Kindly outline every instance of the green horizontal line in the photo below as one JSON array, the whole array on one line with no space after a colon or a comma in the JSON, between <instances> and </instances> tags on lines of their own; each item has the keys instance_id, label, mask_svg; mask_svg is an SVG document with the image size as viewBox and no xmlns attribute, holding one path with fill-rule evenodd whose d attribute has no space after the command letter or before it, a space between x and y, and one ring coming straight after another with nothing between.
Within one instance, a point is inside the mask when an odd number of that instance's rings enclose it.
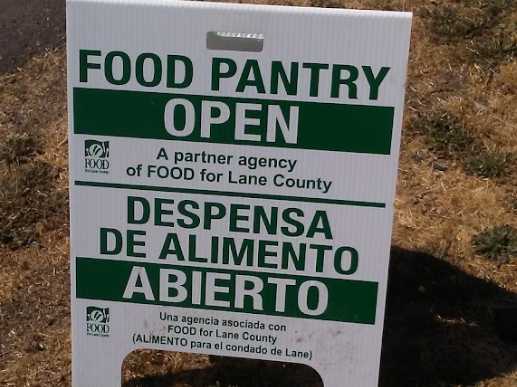
<instances>
[{"instance_id":1,"label":"green horizontal line","mask_svg":"<svg viewBox=\"0 0 517 387\"><path fill-rule=\"evenodd\" d=\"M385 203L358 201L331 199L304 197L299 196L281 195L268 194L246 193L225 191L190 189L186 188L170 187L143 185L94 182L75 180L75 186L83 186L109 188L141 190L146 191L152 191L171 192L188 194L211 195L234 197L252 198L270 200L294 201L299 202L317 203L337 205L382 208L386 207Z\"/></svg>"}]
</instances>

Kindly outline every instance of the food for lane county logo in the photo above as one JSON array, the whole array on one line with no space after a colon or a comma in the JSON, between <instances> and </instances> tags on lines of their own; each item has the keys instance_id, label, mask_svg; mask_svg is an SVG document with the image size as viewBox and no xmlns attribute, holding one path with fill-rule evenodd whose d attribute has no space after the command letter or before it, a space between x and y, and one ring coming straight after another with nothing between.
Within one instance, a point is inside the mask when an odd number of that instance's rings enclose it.
<instances>
[{"instance_id":1,"label":"food for lane county logo","mask_svg":"<svg viewBox=\"0 0 517 387\"><path fill-rule=\"evenodd\" d=\"M86 317L87 335L94 336L100 336L105 337L109 336L110 332L110 315L109 308L103 308L92 306L86 307Z\"/></svg>"},{"instance_id":2,"label":"food for lane county logo","mask_svg":"<svg viewBox=\"0 0 517 387\"><path fill-rule=\"evenodd\" d=\"M88 139L90 140L85 140L84 146L85 150L85 168L86 172L99 173L108 173L110 165L109 160L109 141L102 141L94 140Z\"/></svg>"}]
</instances>

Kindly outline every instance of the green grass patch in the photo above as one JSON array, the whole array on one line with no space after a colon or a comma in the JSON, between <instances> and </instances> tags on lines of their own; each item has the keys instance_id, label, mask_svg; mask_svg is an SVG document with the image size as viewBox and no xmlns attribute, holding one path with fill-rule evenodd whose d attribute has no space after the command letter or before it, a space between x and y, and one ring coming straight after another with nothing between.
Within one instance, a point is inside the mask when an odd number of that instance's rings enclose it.
<instances>
[{"instance_id":1,"label":"green grass patch","mask_svg":"<svg viewBox=\"0 0 517 387\"><path fill-rule=\"evenodd\" d=\"M513 164L513 156L511 153L501 152L496 150L494 151L486 151L476 152L470 155L468 155L464 161L465 168L468 173L487 178L496 178L505 177L510 174Z\"/></svg>"},{"instance_id":2,"label":"green grass patch","mask_svg":"<svg viewBox=\"0 0 517 387\"><path fill-rule=\"evenodd\" d=\"M502 29L498 31L490 36L482 36L472 40L469 50L472 52L473 60L479 62L480 60L488 63L501 62L508 62L514 59L517 55L517 25L513 25L514 32Z\"/></svg>"},{"instance_id":3,"label":"green grass patch","mask_svg":"<svg viewBox=\"0 0 517 387\"><path fill-rule=\"evenodd\" d=\"M472 241L474 249L477 253L485 256L491 259L501 262L507 262L511 259L517 257L517 229L516 229L510 225L500 225L483 231L474 237Z\"/></svg>"},{"instance_id":4,"label":"green grass patch","mask_svg":"<svg viewBox=\"0 0 517 387\"><path fill-rule=\"evenodd\" d=\"M516 158L513 153L503 152L496 148L487 149L478 134L477 137L473 130L465 125L462 120L450 112L438 109L431 109L430 113L421 115L413 120L412 127L425 136L431 150L441 158L455 160L462 164L466 173L485 178L501 178L510 176L516 167Z\"/></svg>"},{"instance_id":5,"label":"green grass patch","mask_svg":"<svg viewBox=\"0 0 517 387\"><path fill-rule=\"evenodd\" d=\"M36 155L41 152L41 143L37 141L38 136L33 134L23 132L25 133L9 133L0 145L0 162L3 161L8 165L15 164L21 164L32 159Z\"/></svg>"},{"instance_id":6,"label":"green grass patch","mask_svg":"<svg viewBox=\"0 0 517 387\"><path fill-rule=\"evenodd\" d=\"M424 8L422 15L425 18L430 29L435 35L446 40L452 40L460 38L469 38L483 34L486 30L491 28L498 23L505 10L512 5L513 0L471 0L453 3L451 2L437 4Z\"/></svg>"},{"instance_id":7,"label":"green grass patch","mask_svg":"<svg viewBox=\"0 0 517 387\"><path fill-rule=\"evenodd\" d=\"M41 233L49 227L52 222L60 224L65 220L68 209L68 198L66 190L55 187L56 181L59 174L59 169L43 161L35 161L17 166L13 166L5 173L0 176L0 217L2 221L0 225L0 243L14 249L30 244L38 240Z\"/></svg>"},{"instance_id":8,"label":"green grass patch","mask_svg":"<svg viewBox=\"0 0 517 387\"><path fill-rule=\"evenodd\" d=\"M438 111L433 111L429 114L420 116L418 120L412 124L415 128L427 135L433 149L448 156L454 156L469 151L475 142L474 138L463 124L460 119L448 112Z\"/></svg>"}]
</instances>

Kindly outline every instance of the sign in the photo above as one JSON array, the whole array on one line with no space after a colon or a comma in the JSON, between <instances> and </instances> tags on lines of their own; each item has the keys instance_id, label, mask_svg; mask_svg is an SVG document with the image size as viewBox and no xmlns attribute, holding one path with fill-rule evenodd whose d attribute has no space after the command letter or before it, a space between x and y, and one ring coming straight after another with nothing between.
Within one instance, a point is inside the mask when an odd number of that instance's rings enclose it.
<instances>
[{"instance_id":1,"label":"sign","mask_svg":"<svg viewBox=\"0 0 517 387\"><path fill-rule=\"evenodd\" d=\"M68 43L70 154L73 387L111 387L120 385L121 364L129 352L143 348L299 363L312 367L321 377L325 387L377 386L387 281L387 276L411 19L411 14L287 7L148 0L114 1L68 1Z\"/></svg>"}]
</instances>

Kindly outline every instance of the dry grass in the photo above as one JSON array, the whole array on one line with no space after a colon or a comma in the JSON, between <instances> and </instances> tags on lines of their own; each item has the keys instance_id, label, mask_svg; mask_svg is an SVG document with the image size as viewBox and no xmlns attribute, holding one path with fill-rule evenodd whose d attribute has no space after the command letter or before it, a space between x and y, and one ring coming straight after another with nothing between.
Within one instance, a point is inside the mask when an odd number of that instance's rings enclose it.
<instances>
[{"instance_id":1,"label":"dry grass","mask_svg":"<svg viewBox=\"0 0 517 387\"><path fill-rule=\"evenodd\" d=\"M0 273L0 329L2 336L0 343L0 386L65 386L70 385L69 379L70 375L69 299L68 242L67 230L63 227L58 231L48 232L41 238L39 246L31 246L14 251L4 248L0 250L0 260L2 269Z\"/></svg>"},{"instance_id":2,"label":"dry grass","mask_svg":"<svg viewBox=\"0 0 517 387\"><path fill-rule=\"evenodd\" d=\"M65 89L64 54L59 52L32 59L19 73L3 76L0 81L0 135L3 140L0 146L0 218L4 220L0 225L0 244L15 248L37 242L45 232L61 227L68 214L66 133L64 129Z\"/></svg>"},{"instance_id":3,"label":"dry grass","mask_svg":"<svg viewBox=\"0 0 517 387\"><path fill-rule=\"evenodd\" d=\"M513 302L517 289L517 266L513 257L517 224L517 66L516 52L517 4L514 0L413 1L391 0L273 0L268 3L315 6L411 10L415 12L395 224L390 287L381 383L381 387L517 387L517 349L499 338L493 323L492 307L504 301ZM64 53L59 51L34 58L17 73L0 76L0 214L3 220L0 232L0 386L69 385L68 248ZM249 387L250 368L240 378L228 379L228 368L215 366L205 357L167 353L146 353L129 357L123 374L128 386Z\"/></svg>"},{"instance_id":4,"label":"dry grass","mask_svg":"<svg viewBox=\"0 0 517 387\"><path fill-rule=\"evenodd\" d=\"M69 385L70 365L68 239L68 202L65 85L64 53L60 51L51 53L32 59L18 73L0 76L0 156L0 268L0 386L28 386Z\"/></svg>"}]
</instances>

